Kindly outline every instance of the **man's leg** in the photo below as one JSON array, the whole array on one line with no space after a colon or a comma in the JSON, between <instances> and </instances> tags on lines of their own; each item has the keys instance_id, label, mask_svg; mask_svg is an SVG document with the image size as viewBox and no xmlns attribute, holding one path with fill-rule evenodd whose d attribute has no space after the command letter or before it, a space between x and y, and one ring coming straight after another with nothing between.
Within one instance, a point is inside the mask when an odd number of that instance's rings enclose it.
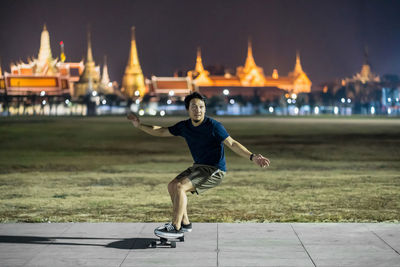
<instances>
[{"instance_id":1,"label":"man's leg","mask_svg":"<svg viewBox=\"0 0 400 267\"><path fill-rule=\"evenodd\" d=\"M175 212L176 206L174 205L176 194L177 189L177 184L179 183L178 179L173 179L168 185L168 191L170 195L173 206L173 214L175 214ZM186 225L190 223L187 213L187 205L184 210L183 217L181 218L181 222ZM186 179L185 177L184 179Z\"/></svg>"},{"instance_id":2,"label":"man's leg","mask_svg":"<svg viewBox=\"0 0 400 267\"><path fill-rule=\"evenodd\" d=\"M174 193L174 199L173 203L174 207L173 221L171 222L177 227L175 228L180 229L181 227L182 220L184 219L184 215L186 212L186 218L187 216L187 198L186 193L189 191L193 191L194 189L192 183L188 178L184 178L179 182L177 184L176 189Z\"/></svg>"}]
</instances>

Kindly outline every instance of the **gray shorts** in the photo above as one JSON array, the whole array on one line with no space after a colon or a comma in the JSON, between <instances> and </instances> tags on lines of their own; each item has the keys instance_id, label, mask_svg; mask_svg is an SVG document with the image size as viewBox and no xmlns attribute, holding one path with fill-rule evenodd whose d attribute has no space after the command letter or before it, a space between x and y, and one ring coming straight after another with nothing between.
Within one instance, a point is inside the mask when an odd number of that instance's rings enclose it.
<instances>
[{"instance_id":1,"label":"gray shorts","mask_svg":"<svg viewBox=\"0 0 400 267\"><path fill-rule=\"evenodd\" d=\"M207 165L197 164L193 164L193 166L187 169L178 175L175 179L181 180L187 177L192 183L196 191L192 191L192 194L196 193L200 194L204 192L209 189L213 188L217 186L221 183L224 176L225 176L226 172L221 170L216 167Z\"/></svg>"}]
</instances>

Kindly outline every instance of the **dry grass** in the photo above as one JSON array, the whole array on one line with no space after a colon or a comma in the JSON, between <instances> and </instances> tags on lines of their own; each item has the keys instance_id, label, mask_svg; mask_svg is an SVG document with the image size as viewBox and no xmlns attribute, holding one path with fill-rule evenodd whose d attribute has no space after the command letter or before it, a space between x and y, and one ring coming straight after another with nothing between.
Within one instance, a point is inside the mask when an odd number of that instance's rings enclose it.
<instances>
[{"instance_id":1,"label":"dry grass","mask_svg":"<svg viewBox=\"0 0 400 267\"><path fill-rule=\"evenodd\" d=\"M389 119L335 118L219 118L232 136L253 151L264 154L271 159L273 165L265 171L227 150L228 174L220 186L199 196L189 196L189 215L192 221L200 222L273 221L289 222L346 221L398 221L400 217L400 120ZM157 138L149 136L135 129L121 117L99 117L93 118L0 118L0 218L2 222L18 221L22 222L107 221L122 221L149 222L170 220L171 206L166 187L169 180L192 163L187 146L181 138ZM181 118L144 118L146 122L161 125L170 125Z\"/></svg>"}]
</instances>

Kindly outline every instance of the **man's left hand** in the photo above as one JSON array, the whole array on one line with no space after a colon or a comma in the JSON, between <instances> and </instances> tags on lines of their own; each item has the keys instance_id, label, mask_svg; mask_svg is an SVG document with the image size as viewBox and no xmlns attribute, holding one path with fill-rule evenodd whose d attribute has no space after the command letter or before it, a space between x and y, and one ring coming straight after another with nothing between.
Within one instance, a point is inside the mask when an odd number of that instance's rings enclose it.
<instances>
[{"instance_id":1,"label":"man's left hand","mask_svg":"<svg viewBox=\"0 0 400 267\"><path fill-rule=\"evenodd\" d=\"M260 154L256 154L258 155L254 155L252 161L259 166L263 168L268 167L270 165L270 161L269 159L264 157Z\"/></svg>"}]
</instances>

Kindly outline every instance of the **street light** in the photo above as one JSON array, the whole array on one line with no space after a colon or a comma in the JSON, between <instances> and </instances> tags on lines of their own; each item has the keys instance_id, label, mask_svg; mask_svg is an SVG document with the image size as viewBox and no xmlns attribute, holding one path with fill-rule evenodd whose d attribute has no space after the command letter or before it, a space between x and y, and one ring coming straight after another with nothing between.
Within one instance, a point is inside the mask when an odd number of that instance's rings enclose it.
<instances>
[{"instance_id":1,"label":"street light","mask_svg":"<svg viewBox=\"0 0 400 267\"><path fill-rule=\"evenodd\" d=\"M228 89L224 89L223 92L223 94L227 96L228 94L229 96L229 92L230 93Z\"/></svg>"}]
</instances>

